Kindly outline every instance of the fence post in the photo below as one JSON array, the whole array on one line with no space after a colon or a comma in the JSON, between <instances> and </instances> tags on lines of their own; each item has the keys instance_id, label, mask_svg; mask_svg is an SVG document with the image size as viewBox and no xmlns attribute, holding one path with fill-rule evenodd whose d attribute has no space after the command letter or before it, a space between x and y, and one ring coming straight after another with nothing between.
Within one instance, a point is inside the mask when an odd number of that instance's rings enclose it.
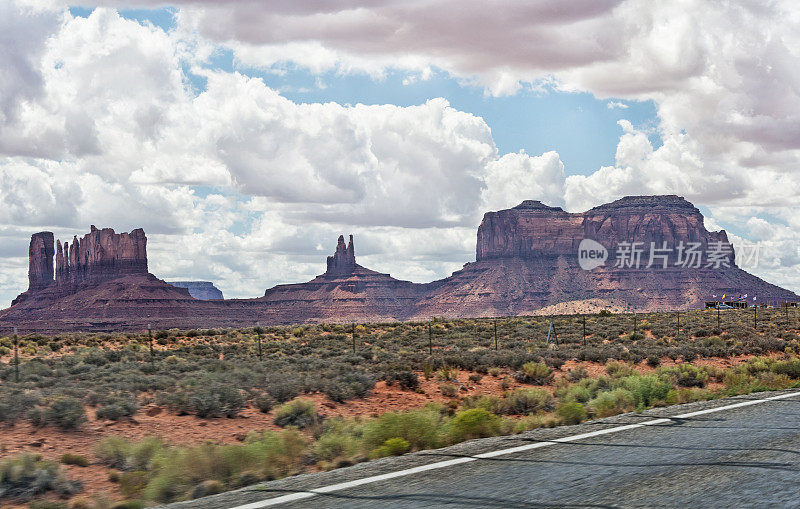
<instances>
[{"instance_id":1,"label":"fence post","mask_svg":"<svg viewBox=\"0 0 800 509\"><path fill-rule=\"evenodd\" d=\"M262 343L261 332L260 323L261 322L257 321L256 324L257 346L258 344L258 356L259 360L262 360Z\"/></svg>"},{"instance_id":2,"label":"fence post","mask_svg":"<svg viewBox=\"0 0 800 509\"><path fill-rule=\"evenodd\" d=\"M356 351L356 326L354 322L352 324L352 346L353 352L355 355Z\"/></svg>"},{"instance_id":3,"label":"fence post","mask_svg":"<svg viewBox=\"0 0 800 509\"><path fill-rule=\"evenodd\" d=\"M586 331L586 319L585 315L582 315L583 333L583 346L586 347L586 336L587 338Z\"/></svg>"},{"instance_id":4,"label":"fence post","mask_svg":"<svg viewBox=\"0 0 800 509\"><path fill-rule=\"evenodd\" d=\"M15 383L19 383L19 360L18 351L19 341L18 336L17 327L14 327L13 330L14 356L15 374Z\"/></svg>"},{"instance_id":5,"label":"fence post","mask_svg":"<svg viewBox=\"0 0 800 509\"><path fill-rule=\"evenodd\" d=\"M151 324L147 325L148 332L149 348L150 358L150 362L153 363L154 361L153 336L152 338Z\"/></svg>"},{"instance_id":6,"label":"fence post","mask_svg":"<svg viewBox=\"0 0 800 509\"><path fill-rule=\"evenodd\" d=\"M680 313L678 310L677 315L677 321L676 338L679 334L680 330Z\"/></svg>"},{"instance_id":7,"label":"fence post","mask_svg":"<svg viewBox=\"0 0 800 509\"><path fill-rule=\"evenodd\" d=\"M429 348L429 355L433 356L432 355L432 329L431 322L428 322L428 328Z\"/></svg>"},{"instance_id":8,"label":"fence post","mask_svg":"<svg viewBox=\"0 0 800 509\"><path fill-rule=\"evenodd\" d=\"M494 337L495 349L497 352L498 348L498 343L497 324L497 320L495 317L494 322Z\"/></svg>"},{"instance_id":9,"label":"fence post","mask_svg":"<svg viewBox=\"0 0 800 509\"><path fill-rule=\"evenodd\" d=\"M637 316L635 311L633 312L634 328L634 336L636 335L637 331Z\"/></svg>"},{"instance_id":10,"label":"fence post","mask_svg":"<svg viewBox=\"0 0 800 509\"><path fill-rule=\"evenodd\" d=\"M720 330L720 310L718 306L717 311L717 329Z\"/></svg>"},{"instance_id":11,"label":"fence post","mask_svg":"<svg viewBox=\"0 0 800 509\"><path fill-rule=\"evenodd\" d=\"M754 329L757 328L757 305L758 304L754 305L754 317L753 321L754 325Z\"/></svg>"}]
</instances>

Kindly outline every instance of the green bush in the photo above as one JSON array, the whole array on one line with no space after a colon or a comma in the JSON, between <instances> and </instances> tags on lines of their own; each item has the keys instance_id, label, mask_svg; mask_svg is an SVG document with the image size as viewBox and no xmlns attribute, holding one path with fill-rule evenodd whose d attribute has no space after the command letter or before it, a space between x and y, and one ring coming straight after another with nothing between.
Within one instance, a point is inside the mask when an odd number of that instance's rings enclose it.
<instances>
[{"instance_id":1,"label":"green bush","mask_svg":"<svg viewBox=\"0 0 800 509\"><path fill-rule=\"evenodd\" d=\"M123 417L129 417L134 415L139 410L139 406L135 399L131 397L115 397L109 399L97 409L96 414L98 419L118 420Z\"/></svg>"},{"instance_id":2,"label":"green bush","mask_svg":"<svg viewBox=\"0 0 800 509\"><path fill-rule=\"evenodd\" d=\"M556 410L556 413L559 417L562 423L569 425L573 424L577 424L585 420L587 416L587 412L582 404L578 402L564 402L559 405Z\"/></svg>"},{"instance_id":3,"label":"green bush","mask_svg":"<svg viewBox=\"0 0 800 509\"><path fill-rule=\"evenodd\" d=\"M631 392L625 389L620 388L610 391L601 393L595 398L588 403L588 406L597 417L607 417L631 411L636 408L636 402L635 398Z\"/></svg>"},{"instance_id":4,"label":"green bush","mask_svg":"<svg viewBox=\"0 0 800 509\"><path fill-rule=\"evenodd\" d=\"M363 434L363 439L367 450L372 450L384 444L386 440L397 437L402 438L410 444L413 450L420 450L441 447L444 443L443 430L444 418L440 407L433 405L429 405L424 408L405 412L389 412L381 415L364 423Z\"/></svg>"},{"instance_id":5,"label":"green bush","mask_svg":"<svg viewBox=\"0 0 800 509\"><path fill-rule=\"evenodd\" d=\"M51 492L64 497L79 493L82 489L82 483L69 480L59 465L52 461L43 461L38 455L24 454L17 457L0 460L0 498L18 502L25 502L37 496Z\"/></svg>"},{"instance_id":6,"label":"green bush","mask_svg":"<svg viewBox=\"0 0 800 509\"><path fill-rule=\"evenodd\" d=\"M636 407L641 410L649 407L657 403L663 403L668 393L672 389L672 385L668 382L655 375L647 376L633 376L622 379L623 387L633 395Z\"/></svg>"},{"instance_id":7,"label":"green bush","mask_svg":"<svg viewBox=\"0 0 800 509\"><path fill-rule=\"evenodd\" d=\"M542 362L528 362L523 365L521 370L516 373L515 377L519 382L537 385L545 385L550 383L553 378L552 369Z\"/></svg>"},{"instance_id":8,"label":"green bush","mask_svg":"<svg viewBox=\"0 0 800 509\"><path fill-rule=\"evenodd\" d=\"M297 400L284 404L275 411L274 423L281 427L294 426L300 429L303 429L316 424L320 422L322 418L317 414L315 405L313 401L306 399L297 399Z\"/></svg>"},{"instance_id":9,"label":"green bush","mask_svg":"<svg viewBox=\"0 0 800 509\"><path fill-rule=\"evenodd\" d=\"M470 439L494 436L499 435L501 428L501 420L497 415L493 414L482 408L475 408L462 411L455 415L450 423L448 431L448 436L451 442L455 443Z\"/></svg>"},{"instance_id":10,"label":"green bush","mask_svg":"<svg viewBox=\"0 0 800 509\"><path fill-rule=\"evenodd\" d=\"M784 361L777 361L770 367L771 371L777 374L782 374L786 375L790 378L795 380L800 379L800 359L796 358Z\"/></svg>"},{"instance_id":11,"label":"green bush","mask_svg":"<svg viewBox=\"0 0 800 509\"><path fill-rule=\"evenodd\" d=\"M201 418L208 417L235 417L245 405L246 399L243 393L240 389L224 384L215 383L196 387L189 395L189 404L194 414Z\"/></svg>"},{"instance_id":12,"label":"green bush","mask_svg":"<svg viewBox=\"0 0 800 509\"><path fill-rule=\"evenodd\" d=\"M77 428L87 420L86 413L81 401L70 397L58 397L50 404L45 413L46 422L54 424L60 428L68 430Z\"/></svg>"},{"instance_id":13,"label":"green bush","mask_svg":"<svg viewBox=\"0 0 800 509\"><path fill-rule=\"evenodd\" d=\"M60 463L67 465L71 465L83 467L87 467L89 464L89 460L84 456L76 454L70 453L66 453L60 456Z\"/></svg>"},{"instance_id":14,"label":"green bush","mask_svg":"<svg viewBox=\"0 0 800 509\"><path fill-rule=\"evenodd\" d=\"M265 393L259 395L254 398L253 403L258 410L263 413L269 413L275 405L275 400L270 394Z\"/></svg>"},{"instance_id":15,"label":"green bush","mask_svg":"<svg viewBox=\"0 0 800 509\"><path fill-rule=\"evenodd\" d=\"M548 411L553 409L553 397L547 390L541 389L519 389L510 392L506 395L503 407L503 413L515 415L525 415L540 411Z\"/></svg>"},{"instance_id":16,"label":"green bush","mask_svg":"<svg viewBox=\"0 0 800 509\"><path fill-rule=\"evenodd\" d=\"M374 458L378 458L390 456L399 456L408 452L411 447L409 442L399 437L395 437L386 440L382 446L374 450L371 456Z\"/></svg>"},{"instance_id":17,"label":"green bush","mask_svg":"<svg viewBox=\"0 0 800 509\"><path fill-rule=\"evenodd\" d=\"M332 400L339 403L358 398L362 398L368 395L374 387L376 381L370 376L363 373L348 373L337 377L326 384L324 392Z\"/></svg>"}]
</instances>

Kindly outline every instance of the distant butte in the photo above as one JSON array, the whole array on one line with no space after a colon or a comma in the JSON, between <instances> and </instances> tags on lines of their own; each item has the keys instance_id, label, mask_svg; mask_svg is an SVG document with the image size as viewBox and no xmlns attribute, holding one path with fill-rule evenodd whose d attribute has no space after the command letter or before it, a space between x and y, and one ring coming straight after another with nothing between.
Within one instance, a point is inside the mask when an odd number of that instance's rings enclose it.
<instances>
[{"instance_id":1,"label":"distant butte","mask_svg":"<svg viewBox=\"0 0 800 509\"><path fill-rule=\"evenodd\" d=\"M602 309L647 311L697 308L714 293L757 295L760 301L799 301L799 296L739 269L732 251L728 267L682 267L675 246L692 243L705 253L715 245L728 242L726 231L709 232L698 209L680 196L631 196L575 214L529 199L510 209L486 213L477 232L476 259L446 279L420 284L399 280L357 264L353 236L340 236L333 255L327 258L326 271L309 282L274 286L256 299L197 300L186 289L173 286L148 273L145 233L140 229L120 234L92 226L89 235L61 244L49 231L33 234L29 251L29 289L14 300L11 307L0 312L0 328L18 326L22 330L50 331L139 329L149 324L159 328L180 327L245 326L273 323L380 321L425 319L434 316L461 317L511 316L524 314L590 312ZM640 243L644 265L649 258L651 245L674 248L654 268L618 266L617 249L628 242ZM609 250L605 264L588 271L579 267L578 247L582 239L593 239Z\"/></svg>"}]
</instances>

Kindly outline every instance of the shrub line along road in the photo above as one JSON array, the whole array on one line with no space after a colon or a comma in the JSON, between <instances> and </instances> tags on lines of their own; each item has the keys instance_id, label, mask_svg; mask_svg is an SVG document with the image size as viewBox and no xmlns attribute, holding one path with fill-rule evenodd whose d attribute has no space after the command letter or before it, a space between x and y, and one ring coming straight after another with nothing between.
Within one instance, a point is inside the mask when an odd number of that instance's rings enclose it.
<instances>
[{"instance_id":1,"label":"shrub line along road","mask_svg":"<svg viewBox=\"0 0 800 509\"><path fill-rule=\"evenodd\" d=\"M640 414L626 414L579 425L530 431L519 435L476 440L441 449L382 459L320 474L307 474L275 481L211 497L170 505L174 507L253 509L276 506L328 508L355 507L672 507L682 506L721 507L798 507L800 500L800 391L778 391L651 410Z\"/></svg>"}]
</instances>

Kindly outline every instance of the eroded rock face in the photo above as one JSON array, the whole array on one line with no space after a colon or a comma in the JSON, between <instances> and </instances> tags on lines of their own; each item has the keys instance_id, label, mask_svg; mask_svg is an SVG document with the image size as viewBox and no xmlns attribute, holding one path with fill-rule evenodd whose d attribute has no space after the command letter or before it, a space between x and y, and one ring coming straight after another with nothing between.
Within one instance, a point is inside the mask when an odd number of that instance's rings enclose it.
<instances>
[{"instance_id":1,"label":"eroded rock face","mask_svg":"<svg viewBox=\"0 0 800 509\"><path fill-rule=\"evenodd\" d=\"M710 232L704 227L703 217L698 209L681 197L671 195L666 196L640 196L628 197L596 207L582 213L568 213L557 207L549 207L537 201L526 201L510 209L486 213L478 231L476 261L503 258L538 259L542 258L577 257L578 247L583 239L595 240L607 248L613 263L620 242L639 243L645 259L649 258L650 249L653 244L658 249L666 245L670 250L668 262L675 263L678 254L675 248L681 244L699 243L698 250L707 252L710 244L719 242L728 243L726 231ZM732 251L729 260L735 264Z\"/></svg>"},{"instance_id":2,"label":"eroded rock face","mask_svg":"<svg viewBox=\"0 0 800 509\"><path fill-rule=\"evenodd\" d=\"M702 214L691 204L678 196L628 197L581 213L570 213L529 200L516 207L486 214L478 231L476 259L448 277L425 285L399 280L356 264L352 235L347 243L340 235L334 254L327 258L326 272L307 282L273 286L260 298L198 301L185 289L169 285L147 272L146 240L141 229L124 234L93 228L89 235L53 246L53 235L43 232L32 236L30 254L30 290L20 295L9 308L0 312L0 328L14 326L33 331L140 329L148 324L161 328L248 327L256 324L409 320L423 320L433 316L468 317L587 312L609 309L616 311L650 311L698 308L714 294L757 296L759 302L799 301L798 295L753 276L737 266L731 251L728 267L684 267L675 263L676 252L671 254L666 267L628 267L615 264L616 248L625 242L638 242L643 247L642 262L646 262L651 242L657 246L696 243L704 253L712 243L727 242L725 231L711 232L704 227ZM583 239L591 239L609 251L609 260L588 270L579 264L578 247ZM55 250L55 284L52 263Z\"/></svg>"},{"instance_id":3,"label":"eroded rock face","mask_svg":"<svg viewBox=\"0 0 800 509\"><path fill-rule=\"evenodd\" d=\"M349 235L349 243L345 247L344 236L340 234L334 255L327 258L327 269L325 275L332 276L344 275L351 273L355 270L356 266L353 241L353 235Z\"/></svg>"},{"instance_id":4,"label":"eroded rock face","mask_svg":"<svg viewBox=\"0 0 800 509\"><path fill-rule=\"evenodd\" d=\"M128 233L115 233L112 228L98 229L92 224L90 233L79 239L75 235L71 243L58 241L54 244L54 236L52 232L42 232L32 235L29 252L29 291L34 292L54 284L58 286L75 285L86 283L95 283L129 274L147 274L146 237L142 229L136 229Z\"/></svg>"},{"instance_id":5,"label":"eroded rock face","mask_svg":"<svg viewBox=\"0 0 800 509\"><path fill-rule=\"evenodd\" d=\"M54 284L54 271L53 262L54 248L53 244L54 240L54 236L52 232L41 232L32 234L29 249L29 289L40 289Z\"/></svg>"}]
</instances>

